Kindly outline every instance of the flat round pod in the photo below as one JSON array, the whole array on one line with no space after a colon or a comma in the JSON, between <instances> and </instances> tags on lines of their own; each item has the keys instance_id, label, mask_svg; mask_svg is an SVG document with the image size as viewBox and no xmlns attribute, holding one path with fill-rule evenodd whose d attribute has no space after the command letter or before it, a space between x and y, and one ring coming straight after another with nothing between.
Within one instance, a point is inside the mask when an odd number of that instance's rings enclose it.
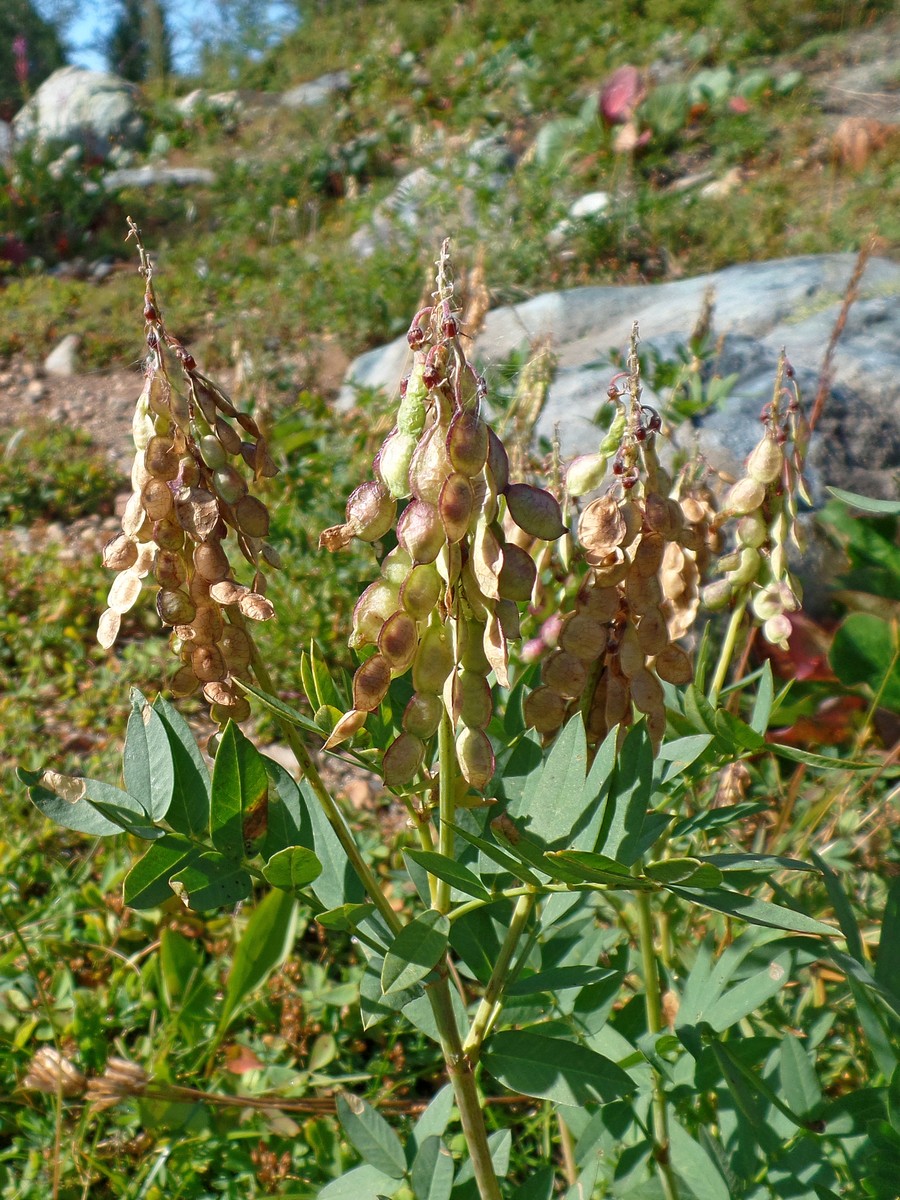
<instances>
[{"instance_id":1,"label":"flat round pod","mask_svg":"<svg viewBox=\"0 0 900 1200\"><path fill-rule=\"evenodd\" d=\"M216 646L198 646L192 650L190 660L191 667L198 680L203 683L225 679L228 673L222 653Z\"/></svg>"},{"instance_id":2,"label":"flat round pod","mask_svg":"<svg viewBox=\"0 0 900 1200\"><path fill-rule=\"evenodd\" d=\"M117 613L122 614L129 611L133 606L141 592L142 586L140 577L135 573L133 569L129 568L118 575L111 585L107 599L108 608Z\"/></svg>"},{"instance_id":3,"label":"flat round pod","mask_svg":"<svg viewBox=\"0 0 900 1200\"><path fill-rule=\"evenodd\" d=\"M633 567L639 575L647 577L656 574L661 567L667 543L661 535L656 533L644 533L633 554Z\"/></svg>"},{"instance_id":4,"label":"flat round pod","mask_svg":"<svg viewBox=\"0 0 900 1200\"><path fill-rule=\"evenodd\" d=\"M623 542L626 532L626 521L614 496L606 495L595 500L585 508L580 517L577 530L578 540L587 552L601 558L611 554Z\"/></svg>"},{"instance_id":5,"label":"flat round pod","mask_svg":"<svg viewBox=\"0 0 900 1200\"><path fill-rule=\"evenodd\" d=\"M444 709L442 701L437 694L415 692L405 708L402 720L402 726L405 731L426 740L435 734L440 724Z\"/></svg>"},{"instance_id":6,"label":"flat round pod","mask_svg":"<svg viewBox=\"0 0 900 1200\"><path fill-rule=\"evenodd\" d=\"M475 501L473 489L468 477L459 471L453 471L446 478L441 488L438 500L438 509L448 542L452 544L459 542L467 533L474 509Z\"/></svg>"},{"instance_id":7,"label":"flat round pod","mask_svg":"<svg viewBox=\"0 0 900 1200\"><path fill-rule=\"evenodd\" d=\"M386 697L391 678L391 666L381 654L376 654L363 663L354 674L353 683L353 707L361 711L375 711Z\"/></svg>"},{"instance_id":8,"label":"flat round pod","mask_svg":"<svg viewBox=\"0 0 900 1200\"><path fill-rule=\"evenodd\" d=\"M460 732L456 740L456 749L457 757L463 777L472 788L478 791L483 791L491 780L495 769L495 761L492 744L482 729L465 727Z\"/></svg>"},{"instance_id":9,"label":"flat round pod","mask_svg":"<svg viewBox=\"0 0 900 1200\"><path fill-rule=\"evenodd\" d=\"M523 705L523 713L526 725L545 735L551 735L557 732L564 722L568 704L561 695L546 685L542 685L530 693L526 698Z\"/></svg>"},{"instance_id":10,"label":"flat round pod","mask_svg":"<svg viewBox=\"0 0 900 1200\"><path fill-rule=\"evenodd\" d=\"M611 554L598 555L586 550L585 557L587 562L594 569L594 579L597 586L604 587L612 587L622 582L628 573L630 566L629 561L619 546Z\"/></svg>"},{"instance_id":11,"label":"flat round pod","mask_svg":"<svg viewBox=\"0 0 900 1200\"><path fill-rule=\"evenodd\" d=\"M583 661L566 650L557 649L547 658L542 667L542 680L544 684L567 699L572 699L582 694L587 682L587 670Z\"/></svg>"},{"instance_id":12,"label":"flat round pod","mask_svg":"<svg viewBox=\"0 0 900 1200\"><path fill-rule=\"evenodd\" d=\"M648 656L657 655L665 649L669 642L669 635L667 623L662 611L658 606L651 606L641 616L637 631L637 638L643 653Z\"/></svg>"},{"instance_id":13,"label":"flat round pod","mask_svg":"<svg viewBox=\"0 0 900 1200\"><path fill-rule=\"evenodd\" d=\"M187 569L181 554L171 550L158 550L155 558L154 575L157 582L162 588L176 589L182 586L187 580Z\"/></svg>"},{"instance_id":14,"label":"flat round pod","mask_svg":"<svg viewBox=\"0 0 900 1200\"><path fill-rule=\"evenodd\" d=\"M421 638L413 665L413 685L416 692L439 694L447 678L455 666L452 644L448 633L444 627L431 625L425 631Z\"/></svg>"},{"instance_id":15,"label":"flat round pod","mask_svg":"<svg viewBox=\"0 0 900 1200\"><path fill-rule=\"evenodd\" d=\"M219 644L230 671L241 670L249 665L251 657L251 643L247 634L240 628L229 623L224 625Z\"/></svg>"},{"instance_id":16,"label":"flat round pod","mask_svg":"<svg viewBox=\"0 0 900 1200\"><path fill-rule=\"evenodd\" d=\"M386 555L380 566L381 575L386 581L398 587L403 583L413 565L410 557L403 547L398 545Z\"/></svg>"},{"instance_id":17,"label":"flat round pod","mask_svg":"<svg viewBox=\"0 0 900 1200\"><path fill-rule=\"evenodd\" d=\"M693 677L693 670L690 658L682 648L671 643L661 652L657 656L654 664L656 672L660 679L677 686L689 683Z\"/></svg>"},{"instance_id":18,"label":"flat round pod","mask_svg":"<svg viewBox=\"0 0 900 1200\"><path fill-rule=\"evenodd\" d=\"M490 664L485 654L483 645L484 631L484 624L474 620L466 620L461 629L461 652L460 661L463 668L476 674L486 676L490 670Z\"/></svg>"},{"instance_id":19,"label":"flat round pod","mask_svg":"<svg viewBox=\"0 0 900 1200\"><path fill-rule=\"evenodd\" d=\"M152 523L147 516L142 504L140 493L134 491L127 502L122 517L121 524L123 535L137 542L148 540L147 535L152 527Z\"/></svg>"},{"instance_id":20,"label":"flat round pod","mask_svg":"<svg viewBox=\"0 0 900 1200\"><path fill-rule=\"evenodd\" d=\"M488 447L487 468L489 469L496 493L502 493L507 489L509 482L509 459L503 443L493 430L488 427Z\"/></svg>"},{"instance_id":21,"label":"flat round pod","mask_svg":"<svg viewBox=\"0 0 900 1200\"><path fill-rule=\"evenodd\" d=\"M438 423L433 423L420 438L412 457L408 471L409 485L414 497L433 506L437 505L443 482L453 469L446 448L443 428Z\"/></svg>"},{"instance_id":22,"label":"flat round pod","mask_svg":"<svg viewBox=\"0 0 900 1200\"><path fill-rule=\"evenodd\" d=\"M396 502L383 484L375 481L370 481L363 484L354 491L348 500L346 508L346 521L352 526L355 536L366 542L370 542L380 539L391 529L396 513Z\"/></svg>"},{"instance_id":23,"label":"flat round pod","mask_svg":"<svg viewBox=\"0 0 900 1200\"><path fill-rule=\"evenodd\" d=\"M118 635L121 623L121 613L108 607L102 614L98 623L97 638L99 644L105 649L109 649L114 643Z\"/></svg>"},{"instance_id":24,"label":"flat round pod","mask_svg":"<svg viewBox=\"0 0 900 1200\"><path fill-rule=\"evenodd\" d=\"M177 520L183 530L198 541L206 540L215 529L219 518L219 509L216 497L205 489L197 488L183 488L175 495L175 511Z\"/></svg>"},{"instance_id":25,"label":"flat round pod","mask_svg":"<svg viewBox=\"0 0 900 1200\"><path fill-rule=\"evenodd\" d=\"M493 712L493 697L487 679L483 676L470 671L463 670L453 677L453 708L458 720L471 729L485 729L490 722Z\"/></svg>"},{"instance_id":26,"label":"flat round pod","mask_svg":"<svg viewBox=\"0 0 900 1200\"><path fill-rule=\"evenodd\" d=\"M585 614L576 613L566 619L559 635L558 642L559 647L585 662L591 662L600 656L606 648L608 636L605 626Z\"/></svg>"},{"instance_id":27,"label":"flat round pod","mask_svg":"<svg viewBox=\"0 0 900 1200\"><path fill-rule=\"evenodd\" d=\"M193 619L187 627L190 631L190 636L184 638L196 644L212 645L220 642L224 632L224 622L220 608L217 604L209 603L202 605L198 605Z\"/></svg>"},{"instance_id":28,"label":"flat round pod","mask_svg":"<svg viewBox=\"0 0 900 1200\"><path fill-rule=\"evenodd\" d=\"M212 477L213 488L216 494L225 504L233 506L247 494L248 490L246 481L241 473L234 467L226 463L224 466L214 471Z\"/></svg>"},{"instance_id":29,"label":"flat round pod","mask_svg":"<svg viewBox=\"0 0 900 1200\"><path fill-rule=\"evenodd\" d=\"M117 571L121 571L133 565L138 555L136 542L120 533L115 535L104 545L102 553L102 562L105 568Z\"/></svg>"},{"instance_id":30,"label":"flat round pod","mask_svg":"<svg viewBox=\"0 0 900 1200\"><path fill-rule=\"evenodd\" d=\"M426 619L438 604L444 585L436 566L432 563L423 563L412 568L399 591L400 602L405 610L417 621Z\"/></svg>"},{"instance_id":31,"label":"flat round pod","mask_svg":"<svg viewBox=\"0 0 900 1200\"><path fill-rule=\"evenodd\" d=\"M385 752L382 762L382 772L385 785L392 788L402 787L411 782L420 769L424 760L425 746L422 740L414 735L404 731L394 740Z\"/></svg>"},{"instance_id":32,"label":"flat round pod","mask_svg":"<svg viewBox=\"0 0 900 1200\"><path fill-rule=\"evenodd\" d=\"M601 623L605 623L612 620L618 611L620 602L620 597L616 587L585 586L579 594L577 604L578 611Z\"/></svg>"},{"instance_id":33,"label":"flat round pod","mask_svg":"<svg viewBox=\"0 0 900 1200\"><path fill-rule=\"evenodd\" d=\"M178 698L190 696L199 688L200 683L191 666L185 664L180 667L171 678L169 688L173 695Z\"/></svg>"},{"instance_id":34,"label":"flat round pod","mask_svg":"<svg viewBox=\"0 0 900 1200\"><path fill-rule=\"evenodd\" d=\"M536 579L537 572L535 562L527 551L512 543L508 542L502 546L502 560L497 582L497 590L501 598L514 601L525 602L530 600Z\"/></svg>"},{"instance_id":35,"label":"flat round pod","mask_svg":"<svg viewBox=\"0 0 900 1200\"><path fill-rule=\"evenodd\" d=\"M180 589L161 588L157 594L156 603L157 611L161 621L165 624L174 626L188 624L193 620L196 613L196 606L188 593Z\"/></svg>"},{"instance_id":36,"label":"flat round pod","mask_svg":"<svg viewBox=\"0 0 900 1200\"><path fill-rule=\"evenodd\" d=\"M479 475L488 459L489 447L489 432L487 422L474 410L463 410L456 413L452 419L446 437L446 447L450 462L454 470L469 478Z\"/></svg>"},{"instance_id":37,"label":"flat round pod","mask_svg":"<svg viewBox=\"0 0 900 1200\"><path fill-rule=\"evenodd\" d=\"M238 599L238 607L243 616L255 621L265 621L271 619L276 615L273 603L258 592L247 591Z\"/></svg>"},{"instance_id":38,"label":"flat round pod","mask_svg":"<svg viewBox=\"0 0 900 1200\"><path fill-rule=\"evenodd\" d=\"M418 636L416 622L410 614L403 610L398 610L387 619L382 626L377 642L379 653L387 662L394 673L402 674L411 666L418 646Z\"/></svg>"},{"instance_id":39,"label":"flat round pod","mask_svg":"<svg viewBox=\"0 0 900 1200\"><path fill-rule=\"evenodd\" d=\"M620 632L618 644L618 657L621 670L627 677L631 678L645 668L645 654L641 647L636 628L629 621Z\"/></svg>"},{"instance_id":40,"label":"flat round pod","mask_svg":"<svg viewBox=\"0 0 900 1200\"><path fill-rule=\"evenodd\" d=\"M409 504L400 517L397 528L397 537L400 544L415 563L430 563L435 560L446 540L446 534L437 509L433 504L417 499Z\"/></svg>"},{"instance_id":41,"label":"flat round pod","mask_svg":"<svg viewBox=\"0 0 900 1200\"><path fill-rule=\"evenodd\" d=\"M248 538L265 538L268 534L270 526L270 519L268 510L264 503L252 495L245 495L237 503L234 510L237 523L240 529Z\"/></svg>"},{"instance_id":42,"label":"flat round pod","mask_svg":"<svg viewBox=\"0 0 900 1200\"><path fill-rule=\"evenodd\" d=\"M148 473L158 479L168 481L176 478L179 471L179 454L171 437L156 435L150 439L144 453L144 466Z\"/></svg>"},{"instance_id":43,"label":"flat round pod","mask_svg":"<svg viewBox=\"0 0 900 1200\"><path fill-rule=\"evenodd\" d=\"M501 597L496 603L494 611L506 642L517 641L521 638L521 624L519 610L515 601Z\"/></svg>"},{"instance_id":44,"label":"flat round pod","mask_svg":"<svg viewBox=\"0 0 900 1200\"><path fill-rule=\"evenodd\" d=\"M238 604L241 597L249 593L249 589L246 585L240 584L231 579L224 579L211 584L200 577L199 582L206 585L210 597L218 603L227 606ZM195 580L199 578L195 576Z\"/></svg>"},{"instance_id":45,"label":"flat round pod","mask_svg":"<svg viewBox=\"0 0 900 1200\"><path fill-rule=\"evenodd\" d=\"M666 710L662 686L656 676L649 670L645 668L633 674L629 681L631 696L633 702L638 711L647 714Z\"/></svg>"},{"instance_id":46,"label":"flat round pod","mask_svg":"<svg viewBox=\"0 0 900 1200\"><path fill-rule=\"evenodd\" d=\"M174 512L165 520L153 523L151 533L152 541L161 549L179 551L184 545L185 535L184 531L178 522Z\"/></svg>"},{"instance_id":47,"label":"flat round pod","mask_svg":"<svg viewBox=\"0 0 900 1200\"><path fill-rule=\"evenodd\" d=\"M193 561L196 572L205 580L211 583L215 583L225 579L230 572L230 566L227 555L219 541L213 539L202 542L195 546L193 553Z\"/></svg>"},{"instance_id":48,"label":"flat round pod","mask_svg":"<svg viewBox=\"0 0 900 1200\"><path fill-rule=\"evenodd\" d=\"M352 619L352 631L350 642L352 647L358 649L365 645L376 643L383 624L388 617L397 610L399 602L399 590L396 585L383 579L378 579L368 586L361 595L354 608Z\"/></svg>"},{"instance_id":49,"label":"flat round pod","mask_svg":"<svg viewBox=\"0 0 900 1200\"><path fill-rule=\"evenodd\" d=\"M174 506L173 494L167 482L151 477L144 484L141 490L141 503L148 518L152 521L164 521L173 510Z\"/></svg>"},{"instance_id":50,"label":"flat round pod","mask_svg":"<svg viewBox=\"0 0 900 1200\"><path fill-rule=\"evenodd\" d=\"M527 533L536 538L548 541L556 540L566 531L558 501L548 491L523 483L517 483L508 486L504 492L509 512L516 524Z\"/></svg>"}]
</instances>

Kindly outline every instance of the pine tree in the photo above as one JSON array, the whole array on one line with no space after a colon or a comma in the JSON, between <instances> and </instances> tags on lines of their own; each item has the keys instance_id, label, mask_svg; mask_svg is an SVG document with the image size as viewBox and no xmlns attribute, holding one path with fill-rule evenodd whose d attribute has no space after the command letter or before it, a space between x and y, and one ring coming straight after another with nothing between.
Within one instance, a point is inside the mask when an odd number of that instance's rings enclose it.
<instances>
[{"instance_id":1,"label":"pine tree","mask_svg":"<svg viewBox=\"0 0 900 1200\"><path fill-rule=\"evenodd\" d=\"M171 35L159 0L120 0L115 23L106 41L105 52L110 69L118 75L133 82L158 81L164 80L171 70Z\"/></svg>"}]
</instances>

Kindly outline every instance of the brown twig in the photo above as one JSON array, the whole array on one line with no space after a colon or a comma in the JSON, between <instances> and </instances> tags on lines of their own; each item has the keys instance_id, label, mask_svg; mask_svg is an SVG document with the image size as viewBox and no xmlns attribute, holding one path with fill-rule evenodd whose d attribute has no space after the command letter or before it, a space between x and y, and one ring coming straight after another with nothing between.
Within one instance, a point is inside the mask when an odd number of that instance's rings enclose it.
<instances>
[{"instance_id":1,"label":"brown twig","mask_svg":"<svg viewBox=\"0 0 900 1200\"><path fill-rule=\"evenodd\" d=\"M859 297L859 285L876 244L876 238L873 232L866 240L859 251L854 269L845 291L840 311L834 325L823 359L819 375L816 392L809 420L809 426L811 431L815 428L820 417L830 390L833 373L833 361L836 348L845 328L851 307Z\"/></svg>"}]
</instances>

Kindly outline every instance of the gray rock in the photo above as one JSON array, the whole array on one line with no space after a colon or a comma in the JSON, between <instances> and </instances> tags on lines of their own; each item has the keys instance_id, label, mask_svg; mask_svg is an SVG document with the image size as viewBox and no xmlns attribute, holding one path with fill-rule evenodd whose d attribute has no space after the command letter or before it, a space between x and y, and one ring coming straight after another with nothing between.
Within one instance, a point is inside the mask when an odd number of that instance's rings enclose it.
<instances>
[{"instance_id":1,"label":"gray rock","mask_svg":"<svg viewBox=\"0 0 900 1200\"><path fill-rule=\"evenodd\" d=\"M292 108L315 107L324 104L335 96L348 91L352 85L349 71L342 70L326 74L314 80L303 83L282 94L281 103L284 107Z\"/></svg>"},{"instance_id":2,"label":"gray rock","mask_svg":"<svg viewBox=\"0 0 900 1200\"><path fill-rule=\"evenodd\" d=\"M64 337L44 360L43 369L49 375L69 377L77 373L77 353L81 340L78 334L69 334Z\"/></svg>"},{"instance_id":3,"label":"gray rock","mask_svg":"<svg viewBox=\"0 0 900 1200\"><path fill-rule=\"evenodd\" d=\"M34 95L12 120L17 140L35 138L38 142L80 146L89 158L105 158L114 145L137 145L143 137L143 122L136 108L136 88L115 75L72 67L59 69L42 83Z\"/></svg>"},{"instance_id":4,"label":"gray rock","mask_svg":"<svg viewBox=\"0 0 900 1200\"><path fill-rule=\"evenodd\" d=\"M778 352L785 346L808 404L812 403L819 369L855 260L853 255L834 254L738 265L705 276L655 285L581 288L538 296L524 303L491 311L475 344L474 357L490 383L493 367L538 337L551 337L559 361L558 372L536 429L537 436L550 438L558 426L564 457L590 451L600 440L594 418L604 405L613 354L625 352L633 320L638 320L645 349L670 357L688 340L709 287L715 291L714 328L724 340L721 358L714 366L717 375L739 375L723 407L679 432L682 439L694 439L715 468L735 476L759 435L759 411L771 397ZM900 463L900 265L885 259L872 259L834 357L831 390L809 454L816 493L829 484L881 497L896 495L895 475ZM358 357L349 369L341 400L351 402L355 384L395 391L409 359L405 339ZM646 401L655 402L648 387Z\"/></svg>"},{"instance_id":5,"label":"gray rock","mask_svg":"<svg viewBox=\"0 0 900 1200\"><path fill-rule=\"evenodd\" d=\"M103 185L106 191L112 192L127 188L147 188L157 186L172 186L185 187L214 185L216 177L212 170L205 168L153 166L146 165L141 167L124 169L108 172L103 178Z\"/></svg>"},{"instance_id":6,"label":"gray rock","mask_svg":"<svg viewBox=\"0 0 900 1200\"><path fill-rule=\"evenodd\" d=\"M9 161L14 150L15 142L12 125L5 121L0 121L0 162L5 163Z\"/></svg>"}]
</instances>

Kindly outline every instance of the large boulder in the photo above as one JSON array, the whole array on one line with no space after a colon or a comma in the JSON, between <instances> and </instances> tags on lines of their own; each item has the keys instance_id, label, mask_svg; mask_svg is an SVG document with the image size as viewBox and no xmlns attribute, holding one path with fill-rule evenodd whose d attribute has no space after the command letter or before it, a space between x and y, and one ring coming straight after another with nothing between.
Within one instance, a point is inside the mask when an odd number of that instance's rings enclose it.
<instances>
[{"instance_id":1,"label":"large boulder","mask_svg":"<svg viewBox=\"0 0 900 1200\"><path fill-rule=\"evenodd\" d=\"M758 437L760 408L771 398L778 353L785 346L808 405L813 399L821 363L856 261L853 255L833 254L738 265L700 277L655 285L581 288L541 295L521 304L491 311L474 346L474 358L491 382L492 368L536 339L550 337L559 367L535 433L549 439L558 427L564 457L595 450L600 436L595 417L605 406L605 394L613 369L611 356L626 351L633 320L639 321L643 350L671 359L688 341L709 288L714 291L714 333L722 340L719 355L708 367L718 375L737 377L724 404L678 431L681 442L695 442L714 469L735 476ZM810 452L811 481L818 497L828 484L881 497L896 495L896 476L900 463L900 263L874 258L869 263L834 357L829 392ZM365 353L351 364L341 397L351 402L355 386L380 387L393 394L409 362L407 342L403 336L387 346ZM645 401L654 404L652 390L645 388Z\"/></svg>"},{"instance_id":2,"label":"large boulder","mask_svg":"<svg viewBox=\"0 0 900 1200\"><path fill-rule=\"evenodd\" d=\"M144 125L137 108L135 86L114 75L71 66L56 71L42 83L34 95L12 120L17 140L34 139L41 143L80 147L88 158L104 160L114 146L137 146L143 137Z\"/></svg>"}]
</instances>

